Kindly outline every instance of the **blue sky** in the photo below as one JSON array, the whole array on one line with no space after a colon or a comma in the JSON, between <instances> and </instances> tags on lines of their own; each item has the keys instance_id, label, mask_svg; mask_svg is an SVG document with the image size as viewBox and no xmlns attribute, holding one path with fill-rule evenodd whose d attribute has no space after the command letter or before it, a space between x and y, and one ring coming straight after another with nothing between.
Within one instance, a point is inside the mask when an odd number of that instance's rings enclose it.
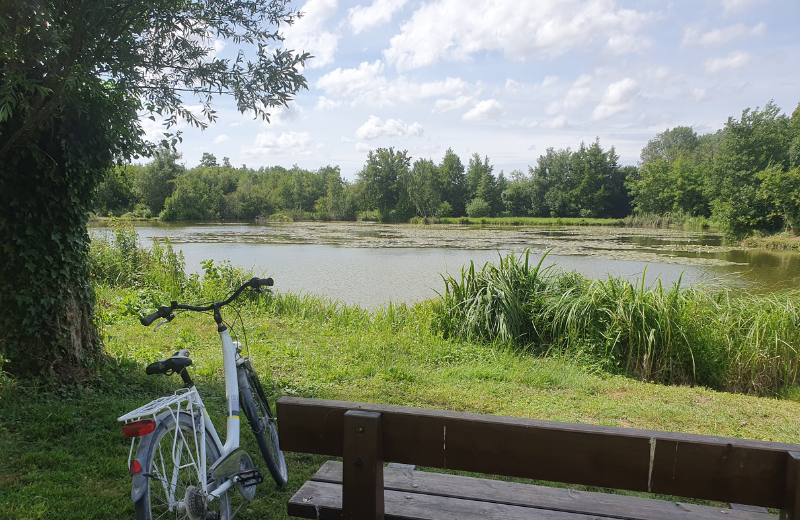
<instances>
[{"instance_id":1,"label":"blue sky","mask_svg":"<svg viewBox=\"0 0 800 520\"><path fill-rule=\"evenodd\" d=\"M315 169L329 164L341 166L344 177L352 180L363 165L369 149L392 146L408 150L413 159L431 158L438 162L449 147L467 161L472 152L488 156L496 171L527 170L548 147L563 148L598 139L604 148L615 147L622 164L636 164L641 148L657 133L669 127L691 125L699 134L716 130L747 107L763 106L771 99L790 114L800 101L800 3L796 0L700 0L675 2L594 0L311 0L293 4L306 15L284 31L287 47L315 54L304 71L310 89L299 94L289 108L275 111L270 124L238 113L230 101L217 101L218 121L203 132L183 126L183 142L179 148L188 167L196 165L204 151L250 167L281 165ZM230 43L215 42L218 56L234 56L237 49ZM147 134L155 136L161 129L147 121Z\"/></svg>"}]
</instances>

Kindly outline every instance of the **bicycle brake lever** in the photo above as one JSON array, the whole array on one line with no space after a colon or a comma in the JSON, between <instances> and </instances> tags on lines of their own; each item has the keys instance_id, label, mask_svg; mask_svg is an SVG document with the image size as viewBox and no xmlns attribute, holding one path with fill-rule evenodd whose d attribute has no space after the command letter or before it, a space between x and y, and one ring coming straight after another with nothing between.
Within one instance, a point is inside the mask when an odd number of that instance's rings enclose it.
<instances>
[{"instance_id":1,"label":"bicycle brake lever","mask_svg":"<svg viewBox=\"0 0 800 520\"><path fill-rule=\"evenodd\" d=\"M161 325L171 322L176 316L172 314L163 321L158 323L154 328L154 332L156 332Z\"/></svg>"}]
</instances>

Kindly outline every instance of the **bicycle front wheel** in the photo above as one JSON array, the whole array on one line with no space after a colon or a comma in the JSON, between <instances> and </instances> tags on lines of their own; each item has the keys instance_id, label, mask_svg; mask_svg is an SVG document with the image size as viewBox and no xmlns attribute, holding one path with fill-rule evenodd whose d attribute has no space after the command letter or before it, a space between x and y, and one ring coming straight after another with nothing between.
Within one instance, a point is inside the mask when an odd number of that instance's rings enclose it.
<instances>
[{"instance_id":1,"label":"bicycle front wheel","mask_svg":"<svg viewBox=\"0 0 800 520\"><path fill-rule=\"evenodd\" d=\"M192 500L192 496L187 497L187 488L202 493L200 474L199 437L196 432L193 416L185 413L179 413L176 426L175 416L170 413L160 415L157 427L139 447L136 458L142 466L142 473L146 479L144 492L135 502L136 516L137 520L148 520L164 518L177 519L186 519L190 518L188 509L194 506L195 518L199 509L204 509L205 497L195 495L200 501ZM221 497L212 501L208 507L208 511L219 514L220 520L229 520L231 516L229 496L226 491ZM219 450L210 437L206 435L206 460L208 469L220 455ZM210 484L209 491L214 490Z\"/></svg>"},{"instance_id":2,"label":"bicycle front wheel","mask_svg":"<svg viewBox=\"0 0 800 520\"><path fill-rule=\"evenodd\" d=\"M246 364L238 367L238 374L240 406L248 420L268 469L274 480L280 488L288 482L288 474L283 452L280 450L275 418L264 393L256 372Z\"/></svg>"}]
</instances>

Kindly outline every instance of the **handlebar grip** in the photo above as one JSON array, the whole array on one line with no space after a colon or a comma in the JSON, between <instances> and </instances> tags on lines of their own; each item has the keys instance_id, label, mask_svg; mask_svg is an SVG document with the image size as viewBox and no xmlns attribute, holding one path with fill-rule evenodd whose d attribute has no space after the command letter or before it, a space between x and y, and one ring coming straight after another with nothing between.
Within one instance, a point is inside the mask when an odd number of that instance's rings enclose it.
<instances>
[{"instance_id":1,"label":"handlebar grip","mask_svg":"<svg viewBox=\"0 0 800 520\"><path fill-rule=\"evenodd\" d=\"M158 311L140 319L140 323L144 326L148 326L152 324L156 319L161 318L165 318L169 316L172 312L172 308L165 306L161 306Z\"/></svg>"},{"instance_id":2,"label":"handlebar grip","mask_svg":"<svg viewBox=\"0 0 800 520\"><path fill-rule=\"evenodd\" d=\"M274 284L274 280L270 277L271 278L262 279L254 278L251 280L253 288L258 288L266 286L267 287L272 287Z\"/></svg>"}]
</instances>

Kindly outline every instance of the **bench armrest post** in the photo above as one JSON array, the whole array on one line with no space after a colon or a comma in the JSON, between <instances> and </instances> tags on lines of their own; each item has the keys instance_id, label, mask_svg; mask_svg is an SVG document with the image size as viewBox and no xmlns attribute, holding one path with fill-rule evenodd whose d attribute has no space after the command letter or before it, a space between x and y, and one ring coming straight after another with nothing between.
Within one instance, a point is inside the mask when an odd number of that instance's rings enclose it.
<instances>
[{"instance_id":1,"label":"bench armrest post","mask_svg":"<svg viewBox=\"0 0 800 520\"><path fill-rule=\"evenodd\" d=\"M381 413L351 410L344 413L343 479L342 500L343 516L344 520L384 520L384 492L382 442Z\"/></svg>"},{"instance_id":2,"label":"bench armrest post","mask_svg":"<svg viewBox=\"0 0 800 520\"><path fill-rule=\"evenodd\" d=\"M800 452L787 452L787 462L786 485L784 503L780 513L780 520L800 520Z\"/></svg>"}]
</instances>

